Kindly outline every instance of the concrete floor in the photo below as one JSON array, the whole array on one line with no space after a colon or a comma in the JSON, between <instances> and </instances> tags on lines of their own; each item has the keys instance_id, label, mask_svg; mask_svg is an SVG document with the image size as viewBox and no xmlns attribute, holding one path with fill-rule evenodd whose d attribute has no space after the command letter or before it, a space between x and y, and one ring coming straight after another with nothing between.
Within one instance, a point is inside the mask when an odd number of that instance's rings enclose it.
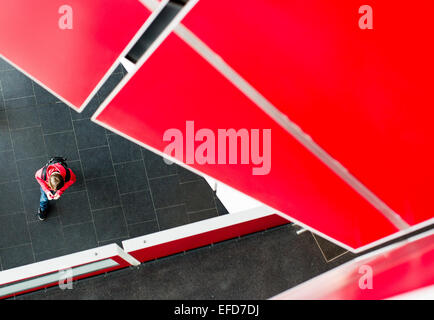
<instances>
[{"instance_id":1,"label":"concrete floor","mask_svg":"<svg viewBox=\"0 0 434 320\"><path fill-rule=\"evenodd\" d=\"M296 235L297 228L290 224L280 227L228 241L142 264L137 268L133 267L98 276L94 278L81 280L73 284L73 290L62 290L57 287L17 297L21 300L82 299L202 299L210 300L217 299L267 299L337 266L353 258L353 254L344 252L341 248L328 244L327 253L336 257L324 256L324 248L320 248L317 241L309 231Z\"/></svg>"}]
</instances>

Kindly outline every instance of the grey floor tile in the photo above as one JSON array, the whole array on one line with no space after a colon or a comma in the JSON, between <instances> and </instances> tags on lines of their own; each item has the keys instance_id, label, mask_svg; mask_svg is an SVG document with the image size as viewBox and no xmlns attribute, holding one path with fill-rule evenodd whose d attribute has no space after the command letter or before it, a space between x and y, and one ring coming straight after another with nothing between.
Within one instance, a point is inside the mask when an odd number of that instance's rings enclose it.
<instances>
[{"instance_id":1,"label":"grey floor tile","mask_svg":"<svg viewBox=\"0 0 434 320\"><path fill-rule=\"evenodd\" d=\"M128 285L126 284L126 280L130 276L132 281L138 280L134 275L130 274L125 274L125 270L120 270L113 272L113 277L117 279L120 282L115 283L106 278L101 277L95 280L92 287L94 295L93 297L99 296L98 292L105 292L109 296L111 300L122 300L122 297L128 289Z\"/></svg>"},{"instance_id":2,"label":"grey floor tile","mask_svg":"<svg viewBox=\"0 0 434 320\"><path fill-rule=\"evenodd\" d=\"M65 248L65 241L62 228L59 217L50 217L45 220L36 222L29 223L29 229L32 243L35 254L50 251L60 250Z\"/></svg>"},{"instance_id":3,"label":"grey floor tile","mask_svg":"<svg viewBox=\"0 0 434 320\"><path fill-rule=\"evenodd\" d=\"M19 246L10 248L0 249L0 255L2 263L3 270L5 270L25 265L35 262L35 260L31 244L25 244Z\"/></svg>"},{"instance_id":4,"label":"grey floor tile","mask_svg":"<svg viewBox=\"0 0 434 320\"><path fill-rule=\"evenodd\" d=\"M80 191L85 190L85 188L83 172L81 164L81 161L67 161L68 166L76 176L76 182L67 190L70 192Z\"/></svg>"},{"instance_id":5,"label":"grey floor tile","mask_svg":"<svg viewBox=\"0 0 434 320\"><path fill-rule=\"evenodd\" d=\"M16 158L17 160L24 159L33 158L41 156L46 155L46 150L41 128L39 127L30 128L17 130L11 132L12 140Z\"/></svg>"},{"instance_id":6,"label":"grey floor tile","mask_svg":"<svg viewBox=\"0 0 434 320\"><path fill-rule=\"evenodd\" d=\"M123 78L123 74L117 73L113 73L103 85L99 91L98 90L98 94L100 97L101 101L105 100L106 98L116 86L122 79Z\"/></svg>"},{"instance_id":7,"label":"grey floor tile","mask_svg":"<svg viewBox=\"0 0 434 320\"><path fill-rule=\"evenodd\" d=\"M214 208L216 207L214 200L213 192L208 183L204 180L195 181L182 184L181 183L181 187L183 192L183 196L186 206L187 212L204 210Z\"/></svg>"},{"instance_id":8,"label":"grey floor tile","mask_svg":"<svg viewBox=\"0 0 434 320\"><path fill-rule=\"evenodd\" d=\"M18 180L17 168L16 167L14 155L13 151L0 151L0 183L9 182L16 180Z\"/></svg>"},{"instance_id":9,"label":"grey floor tile","mask_svg":"<svg viewBox=\"0 0 434 320\"><path fill-rule=\"evenodd\" d=\"M38 110L44 134L49 134L67 131L72 131L72 123L69 108L66 104L62 103L52 103L38 106Z\"/></svg>"},{"instance_id":10,"label":"grey floor tile","mask_svg":"<svg viewBox=\"0 0 434 320\"><path fill-rule=\"evenodd\" d=\"M11 182L0 184L0 215L9 215L14 213L23 212L23 205L19 183L18 181L14 181L16 182Z\"/></svg>"},{"instance_id":11,"label":"grey floor tile","mask_svg":"<svg viewBox=\"0 0 434 320\"><path fill-rule=\"evenodd\" d=\"M141 149L139 146L132 142L118 135L108 135L108 139L113 160L114 163L129 162L127 161L142 160Z\"/></svg>"},{"instance_id":12,"label":"grey floor tile","mask_svg":"<svg viewBox=\"0 0 434 320\"><path fill-rule=\"evenodd\" d=\"M37 253L35 253L35 258L36 262L44 261L47 260L60 257L66 255L66 250L65 248L61 248L61 249L54 250Z\"/></svg>"},{"instance_id":13,"label":"grey floor tile","mask_svg":"<svg viewBox=\"0 0 434 320\"><path fill-rule=\"evenodd\" d=\"M186 210L185 205L180 205L176 206L162 209L157 209L156 211L160 228L162 230L168 229L183 225L188 224L188 218Z\"/></svg>"},{"instance_id":14,"label":"grey floor tile","mask_svg":"<svg viewBox=\"0 0 434 320\"><path fill-rule=\"evenodd\" d=\"M9 123L10 130L23 129L21 128L41 126L41 123L37 111L35 107L26 107L24 108L18 108L10 109L6 110Z\"/></svg>"},{"instance_id":15,"label":"grey floor tile","mask_svg":"<svg viewBox=\"0 0 434 320\"><path fill-rule=\"evenodd\" d=\"M0 58L0 71L12 70L14 69L9 63L4 60L5 59Z\"/></svg>"},{"instance_id":16,"label":"grey floor tile","mask_svg":"<svg viewBox=\"0 0 434 320\"><path fill-rule=\"evenodd\" d=\"M8 125L7 121L6 110L2 109L2 105L0 104L0 131L2 129L8 129ZM4 100L1 99L1 94L0 97L0 103Z\"/></svg>"},{"instance_id":17,"label":"grey floor tile","mask_svg":"<svg viewBox=\"0 0 434 320\"><path fill-rule=\"evenodd\" d=\"M173 175L175 176L171 176L153 179L149 181L152 194L154 202L155 208L162 208L176 205L183 204L185 200L182 195L182 190L179 184L178 175Z\"/></svg>"},{"instance_id":18,"label":"grey floor tile","mask_svg":"<svg viewBox=\"0 0 434 320\"><path fill-rule=\"evenodd\" d=\"M16 70L9 70L1 73L1 79L3 94L4 99L9 99L30 96L34 95L33 90L32 83L30 79L20 72Z\"/></svg>"},{"instance_id":19,"label":"grey floor tile","mask_svg":"<svg viewBox=\"0 0 434 320\"><path fill-rule=\"evenodd\" d=\"M36 104L36 100L34 96L27 96L29 97L24 97L20 98L5 100L4 103L4 108L7 110L17 108L30 107L34 107Z\"/></svg>"},{"instance_id":20,"label":"grey floor tile","mask_svg":"<svg viewBox=\"0 0 434 320\"><path fill-rule=\"evenodd\" d=\"M107 146L107 140L105 132L105 129L92 122L89 120L81 120L77 121L74 121L74 127L77 139L78 149L85 149L103 146Z\"/></svg>"},{"instance_id":21,"label":"grey floor tile","mask_svg":"<svg viewBox=\"0 0 434 320\"><path fill-rule=\"evenodd\" d=\"M117 74L118 73L122 75L125 75L127 72L123 66L122 64L119 64L113 72L113 74Z\"/></svg>"},{"instance_id":22,"label":"grey floor tile","mask_svg":"<svg viewBox=\"0 0 434 320\"><path fill-rule=\"evenodd\" d=\"M217 210L219 215L222 215L230 213L228 211L221 201L218 197L214 196L214 198L216 205Z\"/></svg>"},{"instance_id":23,"label":"grey floor tile","mask_svg":"<svg viewBox=\"0 0 434 320\"><path fill-rule=\"evenodd\" d=\"M28 234L27 223L25 217L23 213L15 214L0 216L0 248L6 248L20 245L30 243L29 232Z\"/></svg>"},{"instance_id":24,"label":"grey floor tile","mask_svg":"<svg viewBox=\"0 0 434 320\"><path fill-rule=\"evenodd\" d=\"M108 177L97 179L92 180L87 182L88 193L91 206L91 210L107 208L121 205L120 204L120 198L115 177Z\"/></svg>"},{"instance_id":25,"label":"grey floor tile","mask_svg":"<svg viewBox=\"0 0 434 320\"><path fill-rule=\"evenodd\" d=\"M24 190L22 194L22 196L24 204L24 210L26 215L26 219L28 222L33 221L37 221L37 217L36 214L39 207L40 194L40 190Z\"/></svg>"},{"instance_id":26,"label":"grey floor tile","mask_svg":"<svg viewBox=\"0 0 434 320\"><path fill-rule=\"evenodd\" d=\"M164 176L177 174L178 170L177 169L177 165L173 164L169 165L165 163L162 157L146 149L142 148L143 159L144 159L149 180L150 179Z\"/></svg>"},{"instance_id":27,"label":"grey floor tile","mask_svg":"<svg viewBox=\"0 0 434 320\"><path fill-rule=\"evenodd\" d=\"M73 131L68 131L70 132L65 132L47 135L44 136L45 142L47 149L47 153L50 158L56 156L60 156L65 158L70 161L79 160L78 150L77 148L75 136Z\"/></svg>"},{"instance_id":28,"label":"grey floor tile","mask_svg":"<svg viewBox=\"0 0 434 320\"><path fill-rule=\"evenodd\" d=\"M211 284L198 270L200 266L189 263L188 258L184 255L177 255L163 260L159 260L152 264L148 264L138 271L140 275L141 290L139 295L141 299L179 299L183 297L186 299L211 299L212 295L208 292L210 287L216 284L213 280ZM153 274L152 278L144 280L143 273ZM217 275L211 274L207 276L210 278ZM218 273L220 268L216 267ZM160 286L156 285L160 282ZM229 263L224 264L229 266Z\"/></svg>"},{"instance_id":29,"label":"grey floor tile","mask_svg":"<svg viewBox=\"0 0 434 320\"><path fill-rule=\"evenodd\" d=\"M95 95L89 103L81 113L79 113L71 109L71 114L72 120L76 120L89 119L91 118L100 105L101 103L98 95Z\"/></svg>"},{"instance_id":30,"label":"grey floor tile","mask_svg":"<svg viewBox=\"0 0 434 320\"><path fill-rule=\"evenodd\" d=\"M179 166L177 167L179 179L180 183L192 182L196 181L201 180L204 178L187 169L183 167Z\"/></svg>"},{"instance_id":31,"label":"grey floor tile","mask_svg":"<svg viewBox=\"0 0 434 320\"><path fill-rule=\"evenodd\" d=\"M19 160L16 162L18 169L18 173L21 184L23 190L27 190L31 189L32 190L41 188L40 186L35 178L35 173L40 169L44 167L49 160L47 156L38 157L24 160Z\"/></svg>"},{"instance_id":32,"label":"grey floor tile","mask_svg":"<svg viewBox=\"0 0 434 320\"><path fill-rule=\"evenodd\" d=\"M12 142L10 133L8 125L4 122L0 122L0 150L11 150L12 148Z\"/></svg>"},{"instance_id":33,"label":"grey floor tile","mask_svg":"<svg viewBox=\"0 0 434 320\"><path fill-rule=\"evenodd\" d=\"M132 224L149 220L155 219L155 212L152 201L150 191L146 190L147 191L143 191L125 194L121 196L122 207L123 207L126 219L128 224Z\"/></svg>"},{"instance_id":34,"label":"grey floor tile","mask_svg":"<svg viewBox=\"0 0 434 320\"><path fill-rule=\"evenodd\" d=\"M94 220L97 236L98 241L105 241L122 237L128 236L128 232L124 217L124 215L121 207L117 207L113 208L105 209L102 210L94 211Z\"/></svg>"},{"instance_id":35,"label":"grey floor tile","mask_svg":"<svg viewBox=\"0 0 434 320\"><path fill-rule=\"evenodd\" d=\"M121 194L132 192L140 191L149 189L148 180L147 180L145 168L142 160L137 161L119 164L114 165L116 176L120 190L119 190Z\"/></svg>"},{"instance_id":36,"label":"grey floor tile","mask_svg":"<svg viewBox=\"0 0 434 320\"><path fill-rule=\"evenodd\" d=\"M103 241L99 241L98 244L99 247L111 244L116 244L120 247L122 248L122 242L131 238L128 236L125 236L121 237L113 239Z\"/></svg>"},{"instance_id":37,"label":"grey floor tile","mask_svg":"<svg viewBox=\"0 0 434 320\"><path fill-rule=\"evenodd\" d=\"M315 240L322 252L326 261L329 261L347 252L347 250L319 236L312 234Z\"/></svg>"},{"instance_id":38,"label":"grey floor tile","mask_svg":"<svg viewBox=\"0 0 434 320\"><path fill-rule=\"evenodd\" d=\"M76 224L86 222L92 220L92 216L90 210L89 203L86 191L70 192L67 190L61 197L56 204L60 209L60 219L63 226L67 226L72 224Z\"/></svg>"},{"instance_id":39,"label":"grey floor tile","mask_svg":"<svg viewBox=\"0 0 434 320\"><path fill-rule=\"evenodd\" d=\"M39 206L40 196L41 193L39 189L32 190L24 190L22 194L24 205L24 210L26 217L27 222L35 222L39 221L37 214ZM58 201L50 201L49 206L48 217L50 218L59 216L60 212L59 203Z\"/></svg>"},{"instance_id":40,"label":"grey floor tile","mask_svg":"<svg viewBox=\"0 0 434 320\"><path fill-rule=\"evenodd\" d=\"M156 220L150 220L152 221L147 221L139 223L128 225L129 234L131 238L138 237L149 234L154 233L159 231L158 224Z\"/></svg>"},{"instance_id":41,"label":"grey floor tile","mask_svg":"<svg viewBox=\"0 0 434 320\"><path fill-rule=\"evenodd\" d=\"M189 222L191 223L208 219L218 216L218 213L216 209L214 208L210 209L191 213L188 214Z\"/></svg>"},{"instance_id":42,"label":"grey floor tile","mask_svg":"<svg viewBox=\"0 0 434 320\"><path fill-rule=\"evenodd\" d=\"M86 180L91 179L114 175L115 173L111 159L110 152L108 147L99 147L97 148L88 149L84 150L80 150L80 157L82 162L83 170L83 174Z\"/></svg>"},{"instance_id":43,"label":"grey floor tile","mask_svg":"<svg viewBox=\"0 0 434 320\"><path fill-rule=\"evenodd\" d=\"M63 229L65 240L65 248L67 253L72 253L89 249L97 247L98 245L97 243L95 230L93 222L87 222L85 223L77 224L69 226L64 227Z\"/></svg>"}]
</instances>

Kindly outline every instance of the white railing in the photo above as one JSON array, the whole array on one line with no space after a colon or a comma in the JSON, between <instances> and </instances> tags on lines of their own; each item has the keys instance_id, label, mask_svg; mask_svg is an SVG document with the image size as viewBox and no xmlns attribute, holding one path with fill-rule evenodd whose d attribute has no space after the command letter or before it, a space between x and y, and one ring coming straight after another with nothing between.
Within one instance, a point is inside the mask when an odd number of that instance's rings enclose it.
<instances>
[{"instance_id":1,"label":"white railing","mask_svg":"<svg viewBox=\"0 0 434 320\"><path fill-rule=\"evenodd\" d=\"M0 272L0 298L5 298L55 285L67 285L74 280L129 266L134 266L141 263L126 253L116 244L111 244L105 246L75 253L7 270Z\"/></svg>"}]
</instances>

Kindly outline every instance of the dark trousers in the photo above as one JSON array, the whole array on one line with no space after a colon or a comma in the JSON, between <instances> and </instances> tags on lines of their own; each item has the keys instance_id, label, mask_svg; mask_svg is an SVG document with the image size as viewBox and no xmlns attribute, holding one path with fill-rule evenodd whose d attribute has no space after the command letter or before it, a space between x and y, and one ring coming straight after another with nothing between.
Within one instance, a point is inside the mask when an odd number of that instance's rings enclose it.
<instances>
[{"instance_id":1,"label":"dark trousers","mask_svg":"<svg viewBox=\"0 0 434 320\"><path fill-rule=\"evenodd\" d=\"M45 193L42 188L40 188L41 192L40 201L40 207L41 211L45 211L48 207L49 201L46 194Z\"/></svg>"}]
</instances>

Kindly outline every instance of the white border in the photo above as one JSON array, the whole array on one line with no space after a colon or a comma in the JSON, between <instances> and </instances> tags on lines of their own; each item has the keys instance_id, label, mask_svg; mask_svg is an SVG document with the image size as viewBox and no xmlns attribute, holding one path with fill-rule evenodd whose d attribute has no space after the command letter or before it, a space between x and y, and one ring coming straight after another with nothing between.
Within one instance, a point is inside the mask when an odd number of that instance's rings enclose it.
<instances>
[{"instance_id":1,"label":"white border","mask_svg":"<svg viewBox=\"0 0 434 320\"><path fill-rule=\"evenodd\" d=\"M6 270L0 272L0 285L23 280L66 269L72 268L77 266L91 263L100 260L111 258L117 256L121 258L131 265L136 266L141 263L125 252L116 244L110 244L108 245L55 258L18 267Z\"/></svg>"},{"instance_id":2,"label":"white border","mask_svg":"<svg viewBox=\"0 0 434 320\"><path fill-rule=\"evenodd\" d=\"M275 215L275 211L271 208L264 206L255 208L232 214L228 214L188 224L154 233L123 241L122 244L124 249L127 253L152 247L169 242L220 229L234 225L268 216Z\"/></svg>"},{"instance_id":3,"label":"white border","mask_svg":"<svg viewBox=\"0 0 434 320\"><path fill-rule=\"evenodd\" d=\"M202 42L183 26L180 22L184 17L194 6L199 0L190 0L177 16L166 28L162 33L139 60L136 65L137 66L135 72L127 74L100 106L91 118L92 121L132 142L137 144L195 173L209 179L210 178L228 187L226 184L214 178L210 177L204 173L194 168L188 166L182 162L170 156L111 127L96 119L99 115L122 89L155 51L172 30L179 36L179 34L192 34L196 39L194 40ZM306 225L286 214L274 209L276 214L292 222L294 222L302 227L351 252L358 253L366 250L399 237L434 223L434 218L410 227L407 223L403 222L399 231L388 236L356 249L350 246L332 238L317 230ZM205 50L213 57L203 58L207 60L212 59L211 65L220 70L215 64L225 63L218 55L214 53L209 48ZM293 123L291 123L295 131L300 132L303 139L308 139L312 144L313 142L310 137L303 133L299 127ZM242 86L250 86L245 80L238 76L244 83ZM150 0L143 0L151 3L156 1ZM227 79L233 83L232 76ZM250 196L238 190L236 190L248 197ZM208 48L203 43L199 46ZM257 103L258 99L254 98L253 102ZM193 49L195 49L193 45L187 42ZM259 201L258 200L263 206L269 206ZM229 66L227 66L232 72L236 74ZM258 93L260 99L265 99ZM239 85L234 84L238 89ZM222 74L226 77L228 75Z\"/></svg>"},{"instance_id":4,"label":"white border","mask_svg":"<svg viewBox=\"0 0 434 320\"><path fill-rule=\"evenodd\" d=\"M145 22L139 29L131 40L103 77L92 91L85 101L79 106L75 105L55 92L37 79L33 76L1 54L0 53L0 57L16 69L18 70L58 99L70 107L75 111L79 113L83 112L83 111L108 79L121 62L121 61L136 43L156 17L170 0L163 0L153 7L156 10L151 10L149 6L144 3L150 0L137 0L147 9L151 11L151 14Z\"/></svg>"}]
</instances>

